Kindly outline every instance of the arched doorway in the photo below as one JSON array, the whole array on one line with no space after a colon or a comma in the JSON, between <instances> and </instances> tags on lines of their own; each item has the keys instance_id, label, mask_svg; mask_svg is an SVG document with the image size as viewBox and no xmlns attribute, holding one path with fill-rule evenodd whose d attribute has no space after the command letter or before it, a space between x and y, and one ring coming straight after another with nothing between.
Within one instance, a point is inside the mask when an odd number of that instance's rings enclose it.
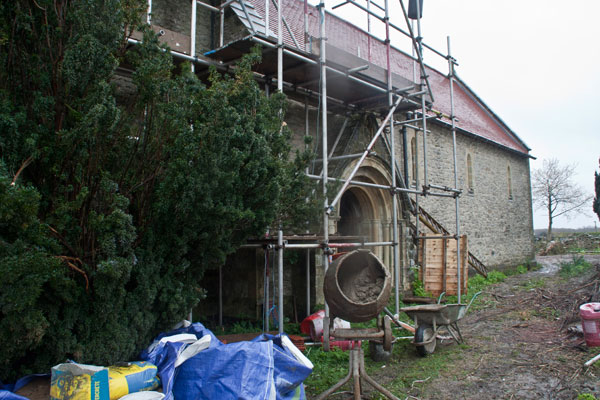
<instances>
[{"instance_id":1,"label":"arched doorway","mask_svg":"<svg viewBox=\"0 0 600 400\"><path fill-rule=\"evenodd\" d=\"M340 235L347 236L369 236L369 231L365 225L372 217L373 212L373 207L369 200L367 195L363 192L362 188L357 187L352 187L345 191L340 201L339 216L337 230Z\"/></svg>"},{"instance_id":2,"label":"arched doorway","mask_svg":"<svg viewBox=\"0 0 600 400\"><path fill-rule=\"evenodd\" d=\"M346 236L362 236L366 241L373 242L391 241L392 235L391 231L392 201L388 191L377 188L352 185L343 193L338 209L337 222L337 233ZM367 159L359 169L353 180L384 185L391 185L391 179L386 165L378 159ZM392 264L390 247L374 247L373 251L391 270ZM356 162L352 162L346 168L341 176L347 177L353 169Z\"/></svg>"}]
</instances>

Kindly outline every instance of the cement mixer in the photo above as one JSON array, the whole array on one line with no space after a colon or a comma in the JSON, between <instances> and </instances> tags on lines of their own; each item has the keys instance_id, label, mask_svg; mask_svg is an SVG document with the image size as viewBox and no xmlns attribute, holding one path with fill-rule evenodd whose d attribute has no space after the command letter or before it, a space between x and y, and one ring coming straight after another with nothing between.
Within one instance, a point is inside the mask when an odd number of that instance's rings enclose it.
<instances>
[{"instance_id":1,"label":"cement mixer","mask_svg":"<svg viewBox=\"0 0 600 400\"><path fill-rule=\"evenodd\" d=\"M387 315L383 318L379 315L384 309L388 302L391 290L391 276L384 264L370 251L361 249L344 254L335 260L329 267L325 276L323 289L325 298L330 310L329 317L325 317L323 325L323 347L325 351L330 351L330 339L343 340L368 340L372 343L380 343L385 351L391 351L393 339L391 324L391 318ZM364 365L364 354L362 348L355 348L350 351L350 374L316 398L324 399L333 393L352 378L354 379L354 399L360 399L360 380L363 379L389 399L397 399L394 395L367 375ZM350 328L333 328L331 322L337 317L352 322L365 322L377 318L377 328L354 329Z\"/></svg>"},{"instance_id":2,"label":"cement mixer","mask_svg":"<svg viewBox=\"0 0 600 400\"><path fill-rule=\"evenodd\" d=\"M326 273L324 283L324 295L330 310L330 316L344 319L351 322L365 322L375 318L380 314L388 302L391 291L391 277L385 265L371 252L367 250L356 250L345 254L338 258L331 264Z\"/></svg>"}]
</instances>

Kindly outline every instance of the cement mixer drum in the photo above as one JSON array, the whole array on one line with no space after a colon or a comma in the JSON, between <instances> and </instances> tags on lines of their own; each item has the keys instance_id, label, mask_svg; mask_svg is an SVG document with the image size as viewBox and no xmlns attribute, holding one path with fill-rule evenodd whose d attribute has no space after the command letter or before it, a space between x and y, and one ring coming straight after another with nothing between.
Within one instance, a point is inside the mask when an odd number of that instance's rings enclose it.
<instances>
[{"instance_id":1,"label":"cement mixer drum","mask_svg":"<svg viewBox=\"0 0 600 400\"><path fill-rule=\"evenodd\" d=\"M325 276L323 289L325 298L330 308L331 315L352 322L365 322L377 317L387 304L390 296L391 288L391 277L385 265L369 250L356 250L338 257L329 267Z\"/></svg>"}]
</instances>

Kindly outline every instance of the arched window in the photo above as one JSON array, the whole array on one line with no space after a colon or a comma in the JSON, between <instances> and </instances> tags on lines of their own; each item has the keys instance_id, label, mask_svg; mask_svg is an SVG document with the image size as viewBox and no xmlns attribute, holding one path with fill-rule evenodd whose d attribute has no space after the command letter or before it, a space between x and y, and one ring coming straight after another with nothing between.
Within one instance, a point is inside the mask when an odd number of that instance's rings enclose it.
<instances>
[{"instance_id":1,"label":"arched window","mask_svg":"<svg viewBox=\"0 0 600 400\"><path fill-rule=\"evenodd\" d=\"M474 190L473 183L473 176L472 159L470 154L467 154L467 184L468 190L471 194Z\"/></svg>"},{"instance_id":2,"label":"arched window","mask_svg":"<svg viewBox=\"0 0 600 400\"><path fill-rule=\"evenodd\" d=\"M512 183L511 172L510 166L507 166L507 174L508 192L508 197L509 199L513 199L512 187Z\"/></svg>"},{"instance_id":3,"label":"arched window","mask_svg":"<svg viewBox=\"0 0 600 400\"><path fill-rule=\"evenodd\" d=\"M411 151L412 171L412 181L416 183L417 170L416 149L416 139L414 136L411 140Z\"/></svg>"}]
</instances>

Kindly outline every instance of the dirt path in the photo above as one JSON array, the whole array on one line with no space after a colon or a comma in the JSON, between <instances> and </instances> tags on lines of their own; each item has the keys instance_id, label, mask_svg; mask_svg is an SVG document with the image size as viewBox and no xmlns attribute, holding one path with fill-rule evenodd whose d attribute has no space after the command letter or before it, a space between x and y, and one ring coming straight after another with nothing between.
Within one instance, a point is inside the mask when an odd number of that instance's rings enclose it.
<instances>
[{"instance_id":1,"label":"dirt path","mask_svg":"<svg viewBox=\"0 0 600 400\"><path fill-rule=\"evenodd\" d=\"M600 279L600 255L585 256L594 267L585 274L567 280L557 275L561 263L572 260L572 256L544 256L536 259L543 266L540 270L512 276L483 293L475 310L471 310L459 323L467 345L439 344L430 360L420 358L409 344L397 349L391 363L370 363L372 376L380 383L389 388L402 399L565 399L576 399L579 393L590 393L600 399L600 362L587 369L582 364L600 352L600 348L588 349L581 335L570 333L568 327L579 323L578 305L589 301L592 294L597 292ZM32 400L48 399L49 382L41 380L24 389L22 393ZM427 361L446 361L437 372L429 374ZM410 378L407 366L420 369L422 378Z\"/></svg>"},{"instance_id":2,"label":"dirt path","mask_svg":"<svg viewBox=\"0 0 600 400\"><path fill-rule=\"evenodd\" d=\"M475 312L471 312L460 322L467 344L451 368L410 393L415 398L430 399L576 399L579 393L591 393L600 398L600 366L583 367L583 363L598 353L598 348L588 349L580 335L569 332L568 327L579 323L578 305L587 301L598 287L596 280L600 271L600 256L585 256L595 267L583 275L566 280L557 275L561 262L572 260L572 256L550 256L538 257L537 261L544 267L540 270L520 275L511 276L482 295L484 306Z\"/></svg>"}]
</instances>

